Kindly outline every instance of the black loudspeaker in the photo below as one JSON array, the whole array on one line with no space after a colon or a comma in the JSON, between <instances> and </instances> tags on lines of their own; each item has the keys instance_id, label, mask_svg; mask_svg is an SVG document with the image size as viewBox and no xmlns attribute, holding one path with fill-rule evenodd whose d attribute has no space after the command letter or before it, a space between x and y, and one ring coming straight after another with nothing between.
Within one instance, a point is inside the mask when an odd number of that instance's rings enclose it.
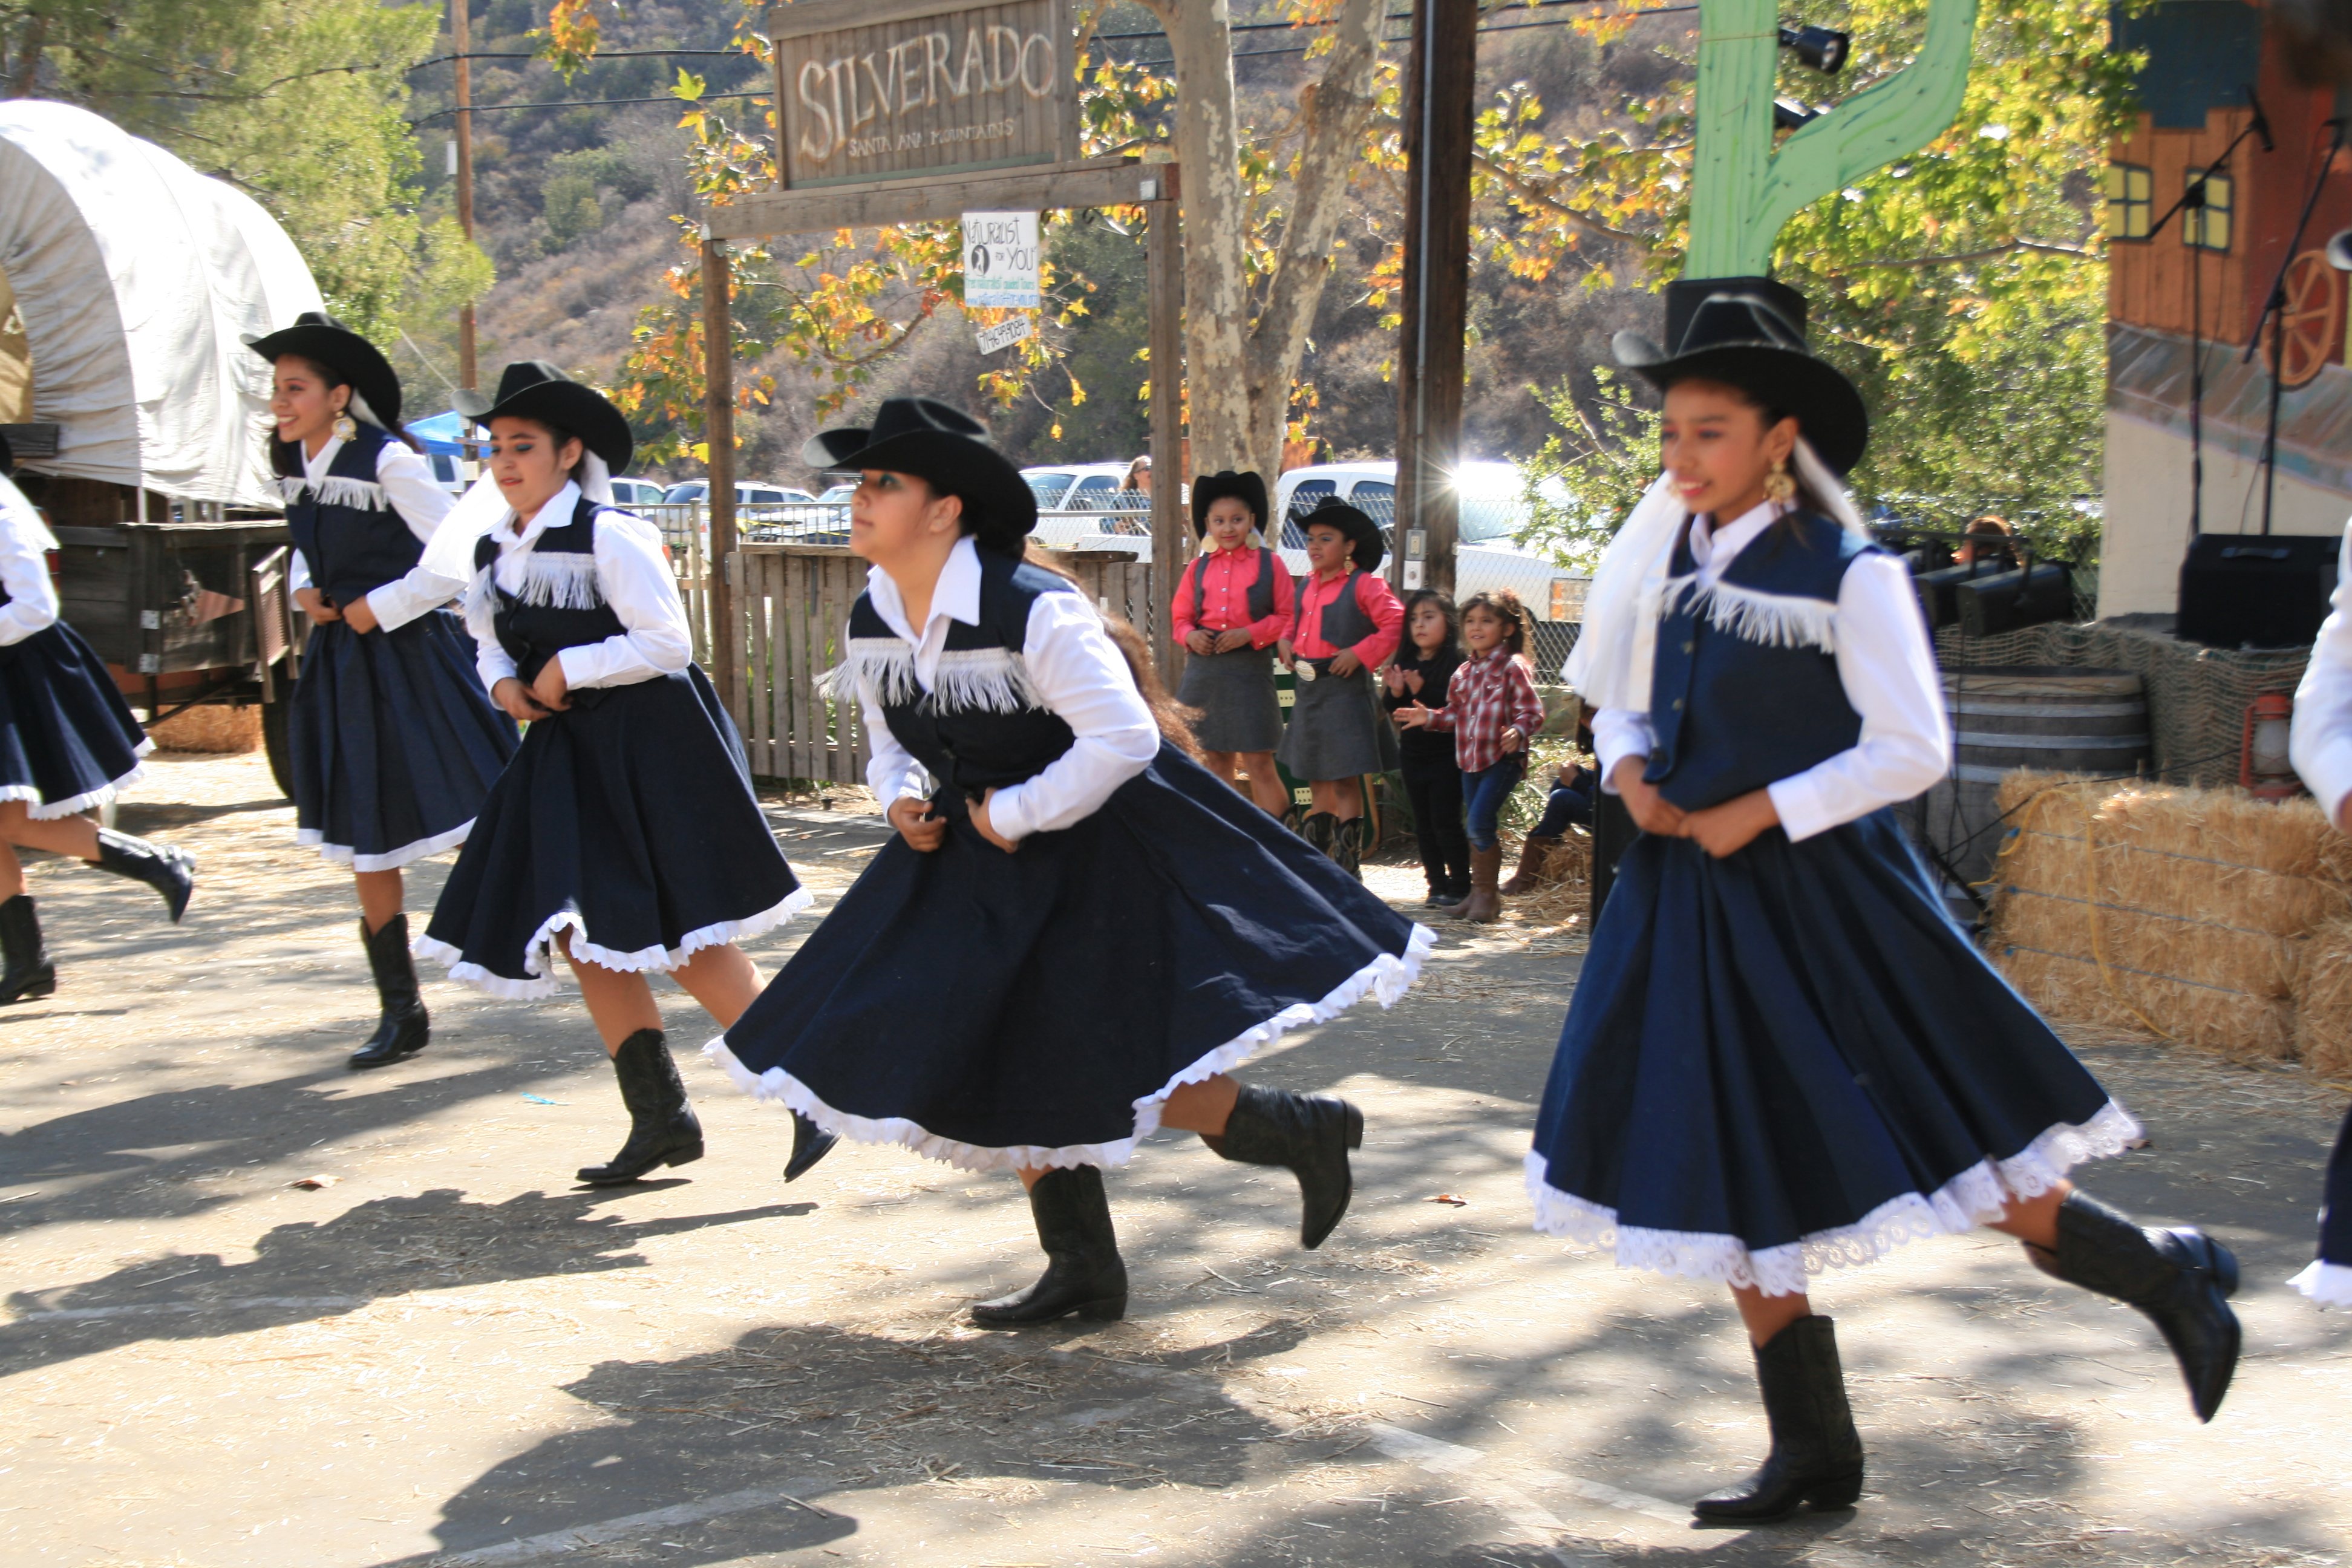
<instances>
[{"instance_id":1,"label":"black loudspeaker","mask_svg":"<svg viewBox=\"0 0 2352 1568\"><path fill-rule=\"evenodd\" d=\"M1971 637L1986 637L2042 623L2070 618L2074 610L2071 574L2063 564L2042 561L2026 568L2015 568L1955 583L1952 587L1956 616L1963 634Z\"/></svg>"},{"instance_id":2,"label":"black loudspeaker","mask_svg":"<svg viewBox=\"0 0 2352 1568\"><path fill-rule=\"evenodd\" d=\"M1959 617L1954 591L1959 584L1988 580L2011 567L2000 562L1990 561L1969 563L1948 564L1927 570L1915 570L1913 581L1930 630L1956 623Z\"/></svg>"},{"instance_id":3,"label":"black loudspeaker","mask_svg":"<svg viewBox=\"0 0 2352 1568\"><path fill-rule=\"evenodd\" d=\"M2177 635L2183 640L2227 648L2305 647L2314 642L2336 585L2341 541L2334 536L2201 534L2192 540L2181 569Z\"/></svg>"}]
</instances>

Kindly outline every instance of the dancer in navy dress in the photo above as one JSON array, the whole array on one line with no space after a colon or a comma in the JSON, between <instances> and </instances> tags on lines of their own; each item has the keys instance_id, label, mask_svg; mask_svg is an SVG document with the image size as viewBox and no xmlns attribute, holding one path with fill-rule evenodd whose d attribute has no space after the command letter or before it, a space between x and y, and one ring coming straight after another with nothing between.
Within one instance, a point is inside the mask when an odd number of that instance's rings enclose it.
<instances>
[{"instance_id":1,"label":"dancer in navy dress","mask_svg":"<svg viewBox=\"0 0 2352 1568\"><path fill-rule=\"evenodd\" d=\"M1829 1318L1810 1316L1809 1275L1832 1265L1864 1263L1908 1240L1987 1224L2018 1237L2045 1272L2130 1303L2157 1322L2179 1362L2200 1420L2218 1409L2238 1357L2234 1259L2197 1230L2148 1230L2072 1186L2063 1173L2081 1160L2120 1152L2138 1129L1950 921L1886 808L1942 777L1951 744L1931 650L1903 566L1869 542L1837 478L1859 459L1868 431L1859 395L1803 346L1801 300L1724 292L1699 302L1676 353L1621 333L1618 357L1664 390L1663 475L1628 521L1597 574L1570 679L1591 704L1602 774L1642 827L1595 931L1542 1102L1527 1173L1540 1230L1612 1246L1618 1263L1729 1284L1754 1346L1773 1448L1758 1475L1695 1506L1702 1521L1754 1521L1856 1501L1864 1470Z\"/></svg>"},{"instance_id":2,"label":"dancer in navy dress","mask_svg":"<svg viewBox=\"0 0 2352 1568\"><path fill-rule=\"evenodd\" d=\"M1123 1314L1128 1289L1101 1177L1159 1125L1193 1131L1226 1159L1291 1169L1303 1189L1302 1245L1318 1247L1346 1211L1361 1114L1344 1101L1241 1085L1227 1073L1289 1029L1328 1019L1369 994L1390 1005L1411 982L1433 941L1199 763L1181 714L1151 679L1132 630L1108 625L1068 579L1023 559L1036 508L1018 472L967 416L925 398L887 399L872 428L829 430L811 443L809 463L863 475L852 500L852 545L874 568L851 614L835 690L857 697L874 743L868 777L898 833L742 1018L708 1048L744 1089L803 1112L825 1131L902 1145L970 1169L1013 1169L1024 1179L1049 1266L1032 1289L975 1308L975 1320L994 1326Z\"/></svg>"},{"instance_id":3,"label":"dancer in navy dress","mask_svg":"<svg viewBox=\"0 0 2352 1568\"><path fill-rule=\"evenodd\" d=\"M289 580L294 597L313 624L292 700L289 726L299 842L352 869L362 916L361 936L380 999L379 1024L348 1062L355 1069L383 1067L424 1049L430 1023L411 957L403 867L462 844L489 788L518 744L514 721L493 708L474 678L470 644L448 606L466 584L423 563L425 547L452 507L401 426L402 388L389 363L370 342L320 312L304 312L293 326L247 342L274 366L272 452L296 548Z\"/></svg>"},{"instance_id":4,"label":"dancer in navy dress","mask_svg":"<svg viewBox=\"0 0 2352 1568\"><path fill-rule=\"evenodd\" d=\"M2340 831L2352 832L2352 529L2348 529L2330 614L2321 628L2309 664L2294 697L2290 744L2293 763L2314 796ZM2347 1110L2326 1174L2316 1256L2291 1283L2320 1306L2352 1306L2352 1110Z\"/></svg>"},{"instance_id":5,"label":"dancer in navy dress","mask_svg":"<svg viewBox=\"0 0 2352 1568\"><path fill-rule=\"evenodd\" d=\"M507 998L543 997L556 990L551 953L565 956L614 1065L632 1131L611 1162L578 1172L587 1184L616 1184L701 1157L704 1141L667 1042L646 973L669 973L723 1026L732 1024L761 989L758 971L733 941L767 931L809 902L777 846L752 790L744 748L707 677L691 660L691 633L656 528L612 505L611 471L626 467L633 442L625 418L604 396L541 361L508 365L494 400L460 394L459 409L489 429L488 471L438 535L426 564L446 572L467 563L466 621L478 644L479 680L507 713L530 726L518 755L491 789L417 950L449 965L450 975Z\"/></svg>"},{"instance_id":6,"label":"dancer in navy dress","mask_svg":"<svg viewBox=\"0 0 2352 1568\"><path fill-rule=\"evenodd\" d=\"M75 858L156 888L175 923L181 919L192 893L194 861L179 848L115 832L79 814L110 803L142 776L140 758L152 749L101 659L60 616L47 555L59 547L40 514L12 481L13 459L5 437L0 437L0 1003L49 996L57 990L56 976L15 847L28 847Z\"/></svg>"}]
</instances>

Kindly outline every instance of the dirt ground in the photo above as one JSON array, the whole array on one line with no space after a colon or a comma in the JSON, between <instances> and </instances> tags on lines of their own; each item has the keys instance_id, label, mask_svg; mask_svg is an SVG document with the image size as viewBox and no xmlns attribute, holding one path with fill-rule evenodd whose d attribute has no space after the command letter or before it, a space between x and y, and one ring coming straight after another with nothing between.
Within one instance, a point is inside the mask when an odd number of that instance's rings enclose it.
<instances>
[{"instance_id":1,"label":"dirt ground","mask_svg":"<svg viewBox=\"0 0 2352 1568\"><path fill-rule=\"evenodd\" d=\"M1861 1508L1750 1532L1693 1530L1686 1500L1753 1464L1765 1436L1742 1339L1721 1289L1636 1275L1529 1233L1519 1158L1581 949L1578 927L1451 928L1414 994L1300 1036L1255 1070L1265 1082L1348 1093L1369 1115L1354 1212L1321 1252L1300 1252L1290 1179L1222 1163L1192 1138L1160 1134L1110 1184L1135 1290L1125 1323L984 1334L961 1323L965 1304L1032 1278L1039 1260L1017 1184L929 1164L900 1150L846 1147L787 1189L787 1121L689 1061L710 1157L664 1179L601 1193L574 1188L570 1172L618 1146L624 1117L577 998L505 1004L433 981L434 1046L404 1067L354 1076L341 1063L373 1017L348 878L304 851L258 758L162 758L122 819L199 856L200 888L184 927L167 926L148 889L52 860L31 872L61 972L58 995L0 1011L0 1558L5 1564L915 1564L934 1568L1079 1563L1944 1564L2332 1564L2352 1549L2352 1333L2284 1287L2306 1258L2324 1152L2346 1092L2294 1069L2239 1068L2126 1037L2074 1034L2087 1060L2148 1125L2153 1144L2088 1174L2096 1191L2152 1220L2206 1223L2241 1253L2248 1351L2226 1411L2200 1429L2158 1337L2137 1315L2047 1280L1990 1233L1915 1245L1877 1267L1825 1279L1815 1300L1837 1318L1873 1468ZM771 815L822 911L882 838L875 817L777 799ZM676 1042L690 1053L709 1031L687 997L665 989ZM1374 885L1401 902L1418 896L1418 872L1377 868ZM411 910L428 910L447 862L414 875ZM772 970L805 923L752 945Z\"/></svg>"}]
</instances>

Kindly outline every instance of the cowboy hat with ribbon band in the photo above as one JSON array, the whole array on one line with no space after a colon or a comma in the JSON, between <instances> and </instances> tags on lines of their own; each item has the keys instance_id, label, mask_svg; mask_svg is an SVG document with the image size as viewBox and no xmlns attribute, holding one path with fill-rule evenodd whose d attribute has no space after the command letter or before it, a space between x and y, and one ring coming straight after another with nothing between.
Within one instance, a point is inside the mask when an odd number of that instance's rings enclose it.
<instances>
[{"instance_id":1,"label":"cowboy hat with ribbon band","mask_svg":"<svg viewBox=\"0 0 2352 1568\"><path fill-rule=\"evenodd\" d=\"M1352 560L1357 569L1369 572L1377 569L1385 554L1385 540L1381 527L1363 511L1334 497L1326 496L1315 509L1302 515L1293 514L1302 531L1320 525L1338 529L1350 541Z\"/></svg>"},{"instance_id":2,"label":"cowboy hat with ribbon band","mask_svg":"<svg viewBox=\"0 0 2352 1568\"><path fill-rule=\"evenodd\" d=\"M459 414L484 426L501 416L528 419L576 437L614 473L626 468L635 443L625 416L598 390L571 378L549 362L532 360L511 363L504 369L495 395L461 390L452 399Z\"/></svg>"},{"instance_id":3,"label":"cowboy hat with ribbon band","mask_svg":"<svg viewBox=\"0 0 2352 1568\"><path fill-rule=\"evenodd\" d=\"M383 354L368 340L322 311L303 311L293 325L265 335L244 334L242 340L252 352L270 362L292 354L321 367L352 389L352 415L389 430L399 426L403 399L399 379Z\"/></svg>"},{"instance_id":4,"label":"cowboy hat with ribbon band","mask_svg":"<svg viewBox=\"0 0 2352 1568\"><path fill-rule=\"evenodd\" d=\"M989 442L986 426L956 408L924 396L885 398L868 426L849 426L821 432L805 443L802 458L809 466L830 472L887 471L919 477L938 494L957 496L966 503L965 529L980 546L1016 556L1036 522L1036 498L1016 467Z\"/></svg>"},{"instance_id":5,"label":"cowboy hat with ribbon band","mask_svg":"<svg viewBox=\"0 0 2352 1568\"><path fill-rule=\"evenodd\" d=\"M1215 474L1198 476L1192 488L1190 503L1196 537L1205 536L1209 507L1217 500L1228 498L1238 499L1251 510L1253 527L1262 530L1267 514L1268 499L1265 482L1259 472L1223 470Z\"/></svg>"},{"instance_id":6,"label":"cowboy hat with ribbon band","mask_svg":"<svg viewBox=\"0 0 2352 1568\"><path fill-rule=\"evenodd\" d=\"M1797 418L1802 434L1824 464L1842 476L1858 464L1868 441L1868 416L1860 394L1842 373L1809 352L1802 327L1759 293L1727 292L1705 298L1695 307L1680 342L1670 353L1637 331L1620 331L1612 342L1617 362L1663 390L1685 380L1707 380L1735 386L1768 407Z\"/></svg>"}]
</instances>

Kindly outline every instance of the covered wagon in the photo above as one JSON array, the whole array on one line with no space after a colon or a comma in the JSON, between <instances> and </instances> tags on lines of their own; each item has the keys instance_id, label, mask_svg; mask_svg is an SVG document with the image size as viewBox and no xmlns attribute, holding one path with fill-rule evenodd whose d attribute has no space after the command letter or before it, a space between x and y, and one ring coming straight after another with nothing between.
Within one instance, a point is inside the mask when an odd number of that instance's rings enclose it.
<instances>
[{"instance_id":1,"label":"covered wagon","mask_svg":"<svg viewBox=\"0 0 2352 1568\"><path fill-rule=\"evenodd\" d=\"M284 709L292 668L283 584L288 535L263 443L271 372L241 341L322 306L308 265L275 219L251 198L96 115L65 103L0 101L0 429L17 458L17 483L47 514L62 546L57 570L65 616L110 664L124 690L152 723L196 702L261 703L271 763L284 784Z\"/></svg>"}]
</instances>

